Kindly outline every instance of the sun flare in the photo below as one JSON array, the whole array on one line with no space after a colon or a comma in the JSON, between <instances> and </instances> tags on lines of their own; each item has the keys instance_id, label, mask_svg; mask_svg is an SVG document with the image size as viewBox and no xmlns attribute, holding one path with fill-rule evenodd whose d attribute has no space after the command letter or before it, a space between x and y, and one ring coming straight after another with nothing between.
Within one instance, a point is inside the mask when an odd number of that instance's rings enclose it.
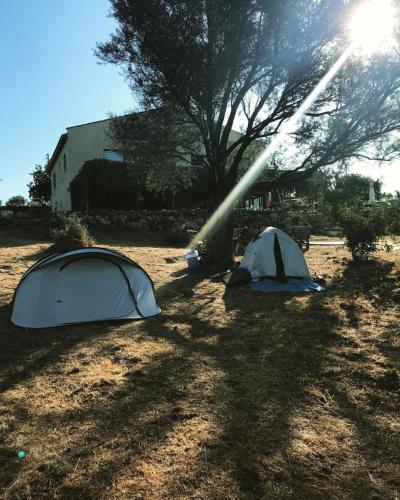
<instances>
[{"instance_id":1,"label":"sun flare","mask_svg":"<svg viewBox=\"0 0 400 500\"><path fill-rule=\"evenodd\" d=\"M370 54L377 51L388 51L394 42L395 12L392 0L366 0L355 12L351 20L350 26L353 44L367 54Z\"/></svg>"}]
</instances>

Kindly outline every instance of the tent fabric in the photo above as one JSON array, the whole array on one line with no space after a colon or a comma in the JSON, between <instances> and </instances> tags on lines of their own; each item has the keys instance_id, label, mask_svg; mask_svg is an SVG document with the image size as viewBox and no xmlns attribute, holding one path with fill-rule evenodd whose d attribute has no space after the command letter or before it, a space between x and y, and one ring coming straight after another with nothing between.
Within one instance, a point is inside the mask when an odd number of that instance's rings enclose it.
<instances>
[{"instance_id":1,"label":"tent fabric","mask_svg":"<svg viewBox=\"0 0 400 500\"><path fill-rule=\"evenodd\" d=\"M95 247L89 247L52 255L37 262L24 274L14 294L11 320L14 324L28 328L42 328L82 322L121 319L138 319L158 315L161 311L156 302L153 284L150 277L140 266L124 255L111 250Z\"/></svg>"},{"instance_id":2,"label":"tent fabric","mask_svg":"<svg viewBox=\"0 0 400 500\"><path fill-rule=\"evenodd\" d=\"M284 232L274 227L268 227L262 231L250 242L245 251L240 267L248 270L253 278L271 278L283 281L287 278L309 278L310 274L302 251L295 241L288 235Z\"/></svg>"},{"instance_id":3,"label":"tent fabric","mask_svg":"<svg viewBox=\"0 0 400 500\"><path fill-rule=\"evenodd\" d=\"M250 287L252 292L291 292L295 293L308 292L324 292L325 288L312 280L307 278L303 279L290 278L285 281L287 282L281 282L271 279L265 278L251 283Z\"/></svg>"}]
</instances>

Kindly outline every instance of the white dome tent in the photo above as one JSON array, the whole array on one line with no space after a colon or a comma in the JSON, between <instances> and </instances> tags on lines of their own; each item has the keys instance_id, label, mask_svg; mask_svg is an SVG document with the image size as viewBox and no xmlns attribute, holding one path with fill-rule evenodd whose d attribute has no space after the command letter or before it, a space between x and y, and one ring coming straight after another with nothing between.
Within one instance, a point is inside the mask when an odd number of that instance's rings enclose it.
<instances>
[{"instance_id":1,"label":"white dome tent","mask_svg":"<svg viewBox=\"0 0 400 500\"><path fill-rule=\"evenodd\" d=\"M26 271L14 293L11 321L16 325L28 328L43 328L83 322L122 319L140 319L158 315L161 311L156 302L152 280L140 266L124 255L104 248L90 247L52 255L39 261Z\"/></svg>"},{"instance_id":2,"label":"white dome tent","mask_svg":"<svg viewBox=\"0 0 400 500\"><path fill-rule=\"evenodd\" d=\"M283 281L288 278L310 278L309 271L303 253L297 243L289 236L285 232L273 227L268 227L260 232L249 244L246 249L240 267L246 269L253 278L271 278Z\"/></svg>"}]
</instances>

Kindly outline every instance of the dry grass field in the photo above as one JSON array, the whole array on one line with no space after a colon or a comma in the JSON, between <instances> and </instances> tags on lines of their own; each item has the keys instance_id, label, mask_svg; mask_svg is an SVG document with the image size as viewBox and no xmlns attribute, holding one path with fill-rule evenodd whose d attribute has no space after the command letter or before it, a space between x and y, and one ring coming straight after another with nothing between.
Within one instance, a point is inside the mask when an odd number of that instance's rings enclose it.
<instances>
[{"instance_id":1,"label":"dry grass field","mask_svg":"<svg viewBox=\"0 0 400 500\"><path fill-rule=\"evenodd\" d=\"M376 261L362 267L352 267L345 249L312 247L306 255L311 271L327 275L328 292L324 294L252 294L247 287L230 289L199 274L188 274L183 261L173 259L182 255L183 249L164 248L153 240L139 239L134 235L99 239L99 244L122 251L142 265L152 275L163 312L159 317L139 322L107 322L28 331L9 324L11 294L25 269L41 256L48 243L39 243L32 238L0 233L0 497L8 499L318 499L398 499L400 495L400 337L399 333L400 273L400 253L378 253ZM18 450L25 450L26 458L17 458Z\"/></svg>"}]
</instances>

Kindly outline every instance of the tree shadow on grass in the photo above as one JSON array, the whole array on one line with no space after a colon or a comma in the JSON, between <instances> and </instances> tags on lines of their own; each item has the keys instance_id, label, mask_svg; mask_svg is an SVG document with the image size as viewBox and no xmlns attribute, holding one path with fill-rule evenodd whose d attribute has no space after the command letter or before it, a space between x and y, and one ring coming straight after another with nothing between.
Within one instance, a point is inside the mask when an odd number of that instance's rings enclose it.
<instances>
[{"instance_id":1,"label":"tree shadow on grass","mask_svg":"<svg viewBox=\"0 0 400 500\"><path fill-rule=\"evenodd\" d=\"M4 392L12 387L25 381L44 371L49 367L61 361L71 351L79 345L88 342L92 339L104 336L111 332L114 327L121 323L95 323L79 325L68 325L56 328L36 329L25 329L14 325L10 322L11 310L11 303L0 307L0 324L1 328L0 339L0 392Z\"/></svg>"},{"instance_id":2,"label":"tree shadow on grass","mask_svg":"<svg viewBox=\"0 0 400 500\"><path fill-rule=\"evenodd\" d=\"M78 408L62 415L44 414L38 418L48 419L53 427L76 426L76 441L59 450L65 464L79 464L82 473L77 477L70 469L51 482L52 491L66 498L105 496L115 497L119 479L127 473L132 480L122 493L126 496L154 494L158 484L151 469L148 476L140 463L167 471L158 487L165 498L198 494L203 497L271 498L321 498L331 495L358 495L352 488L352 480L358 480L358 493L370 492L368 480L359 477L375 457L369 457L363 444L359 451L366 462L361 471L351 467L343 458L343 477L330 468L330 460L338 468L343 457L336 450L314 449L311 455L295 453L293 444L302 428L295 420L303 417L316 402L312 390L332 393L332 409L325 410L328 418L341 417L359 429L360 443L377 430L364 416L362 406L354 407L354 403L340 391L341 376L358 385L352 371L354 362L343 357L342 353L357 346L357 341L343 332L343 320L330 304L330 299L355 300L357 296L351 287L356 277L345 270L345 281L339 277L328 294L306 296L254 294L247 289L226 289L223 298L225 313L212 304L219 297L206 297L199 287L200 276L188 275L159 289L157 294L165 310L164 315L141 323L140 329L128 327L124 333L138 343L167 343L169 349L151 357L148 365L127 371L123 385L98 387L96 394L87 394ZM170 451L166 443L183 425L198 451L195 456L180 450ZM29 482L34 490L43 495L51 480L34 471ZM91 435L79 438L79 428L82 423L92 427ZM205 422L213 422L208 433L201 432ZM321 412L315 414L315 425L325 415ZM180 455L182 461L177 469L175 462ZM368 359L363 357L358 363L368 364ZM363 293L371 293L367 282ZM193 290L193 295L185 295L185 290Z\"/></svg>"},{"instance_id":3,"label":"tree shadow on grass","mask_svg":"<svg viewBox=\"0 0 400 500\"><path fill-rule=\"evenodd\" d=\"M94 231L95 238L98 245L107 246L115 246L131 248L136 247L171 248L164 240L164 236L161 234L152 233L148 232L131 230L121 229L119 233L117 231L111 235L109 231Z\"/></svg>"},{"instance_id":4,"label":"tree shadow on grass","mask_svg":"<svg viewBox=\"0 0 400 500\"><path fill-rule=\"evenodd\" d=\"M92 440L87 447L81 438L71 449L64 450L60 442L56 458L48 463L43 463L29 473L25 486L27 494L50 495L57 486L62 489L64 498L86 497L90 490L97 490L97 483L110 485L114 479L113 475L140 454L140 447L157 442L175 422L190 419L183 410L174 406L174 402L185 395L178 385L190 379L191 366L177 355L166 355L153 358L150 366L140 370L134 368L126 373L126 382L114 391L108 384L89 389L81 409L60 415L43 413L26 415L26 420L30 422L32 428L39 427L63 428L67 426L77 427L82 422L95 425L104 434L101 438L106 440L109 435L116 439L123 435L132 450L128 458L116 457L115 464L109 461L96 463L96 467L80 485L62 487L67 476L72 472L67 464L74 463L78 460L92 462ZM0 307L0 321L3 331L0 337L0 363L2 375L0 385L1 392L20 385L39 374L60 376L60 383L64 388L66 374L62 367L63 359L78 346L106 336L114 331L116 326L121 327L124 336L128 330L141 332L139 323L106 322L81 325L68 325L63 327L40 330L26 330L16 327L9 322L11 303ZM159 291L164 303L172 299L185 300L185 292L198 282L199 276L185 274L177 286ZM15 459L13 450L3 447L7 455L0 486L4 488L12 484L21 472L21 463ZM140 439L136 442L125 435L131 423L136 423L147 410L152 414L139 425ZM155 332L161 330L159 317L148 320ZM16 402L8 411L17 414L19 419L22 414ZM11 434L15 426L6 425L7 435ZM108 469L105 476L109 481L103 479L104 469ZM159 406L167 405L166 410ZM126 443L121 446L125 449Z\"/></svg>"},{"instance_id":5,"label":"tree shadow on grass","mask_svg":"<svg viewBox=\"0 0 400 500\"><path fill-rule=\"evenodd\" d=\"M186 359L201 359L206 371L207 363L223 373L223 383L216 384L208 410L213 414L217 414L221 432L217 438L203 444L207 454L207 466L192 475L191 484L200 484L207 474L220 470L228 472L239 495L248 498L272 497L273 483L287 483L280 489L278 484L275 493L284 497L289 493L287 477L287 452L292 438L290 424L291 415L306 401L305 388L319 378L323 361L331 345L340 341L340 337L333 331L331 325L336 319L327 311L322 312L324 297L312 298L303 311L293 295L255 298L248 290L227 289L224 298L227 313L237 311L234 321L226 326L219 326L208 319L212 314L212 303L206 303L207 312L197 305L192 305L189 323L188 314L184 307L157 325L149 322L146 326L146 335L158 338L168 337L183 352ZM266 468L265 462L278 454L285 465L275 470ZM313 489L300 481L303 494L310 493ZM324 320L315 321L312 316L317 310ZM184 332L181 327L170 329L173 323L187 326Z\"/></svg>"},{"instance_id":6,"label":"tree shadow on grass","mask_svg":"<svg viewBox=\"0 0 400 500\"><path fill-rule=\"evenodd\" d=\"M368 266L369 274L365 270L351 265L345 268L342 277L335 280L333 293L309 295L305 308L296 297L265 295L247 306L246 292L226 289L225 300L228 310L237 310L242 318L259 305L265 311L260 322L265 322L264 338L254 332L254 324L249 320L244 351L250 349L249 358L233 368L230 363L224 365L234 396L231 402L236 414L228 420L223 441L235 443L232 451L235 458L236 472L243 494L251 499L269 496L285 497L292 493L298 498L317 498L330 488L332 493L352 491L352 480L346 480L346 475L354 480L353 495L365 498L366 494L387 494L388 489L392 494L399 485L391 460L400 463L398 436L387 425L377 426L368 415L382 410L380 397L374 400L382 385L369 370L372 362L366 351L361 355L359 349L361 341L346 334L347 324L353 325L355 317L348 317L346 324L329 303L331 295L341 298L347 304L355 302L361 294L379 307L382 314L394 305L388 300L391 278L392 263L378 262ZM329 464L335 457L335 451L314 450L318 459L310 460L298 455L290 458L290 449L296 437L292 420L299 410L315 403L309 394L310 388L336 395L331 412L327 419L340 416L343 422L350 422L357 431L357 449L353 464L349 462L343 476L335 475ZM362 401L356 405L353 399L366 384L370 386L369 393L372 400L368 409ZM366 469L376 467L377 462L381 464L379 488L366 476ZM386 399L385 405L389 412L399 410L399 405ZM344 382L338 380L334 366L340 366ZM271 458L278 453L287 466L278 467L280 462ZM365 464L361 471L357 461L357 454L363 456ZM384 438L389 439L391 455L386 455ZM267 354L261 360L256 356L251 364L252 352ZM268 342L267 336L273 334L274 326L277 331L274 342ZM232 453L225 453L225 460L232 460ZM266 404L272 408L271 412L264 411ZM336 456L337 466L341 463L341 456ZM348 360L343 353L353 353ZM266 470L265 464L270 461L271 467ZM347 387L348 395L342 387Z\"/></svg>"},{"instance_id":7,"label":"tree shadow on grass","mask_svg":"<svg viewBox=\"0 0 400 500\"><path fill-rule=\"evenodd\" d=\"M307 388L322 378L324 361L332 346L342 341L335 329L338 320L325 306L326 296L314 295L299 301L298 296L291 294L255 294L247 290L243 293L233 289L227 289L224 297L228 310L237 311L244 328L237 330L236 346L243 342L242 355L236 363L222 363L231 389L231 404L234 412L226 418L225 431L222 441L230 443L230 447L218 451L219 460L234 460L234 475L240 486L241 493L247 498L274 497L286 497L295 491L298 498L312 497L317 491L312 481L307 481L303 476L304 470L290 458L293 433L292 417L308 401Z\"/></svg>"},{"instance_id":8,"label":"tree shadow on grass","mask_svg":"<svg viewBox=\"0 0 400 500\"><path fill-rule=\"evenodd\" d=\"M50 420L53 427L66 427L68 423L96 425L92 439L79 441L67 450L60 450L64 463L75 463L79 460L89 479L81 479L66 486L65 479L70 473L69 469L52 475L51 485L64 496L106 494L124 470L133 466L135 476L139 474L135 466L141 458L148 461L150 450L162 448L169 434L185 421L196 426L196 421L215 416L219 431L211 436L199 434L199 453L206 457L206 462L191 459L189 468L176 473L169 485L163 485L166 497L176 496L180 481L193 490L201 486L207 476L221 470L229 476L232 486L239 496L250 498L271 496L273 485L280 482L274 493L283 497L289 493L293 472L288 464L287 452L292 437L290 419L294 411L305 402L305 386L317 379L327 348L338 339L328 328L329 316L325 322L314 323L312 319L313 302L302 311L292 295L255 303L253 295L236 289L226 291L224 298L227 313L236 313L236 319L221 326L214 322L212 300L197 303L196 297L170 296L170 287L177 285L173 283L161 288L158 295L167 299L165 316L146 321L141 325L139 343L150 340L169 341L174 350L153 358L151 364L140 371L134 370L118 388L105 387L103 396L90 395L93 399L79 409L62 416L41 416ZM36 362L24 373L23 380L57 359L83 338L76 336L70 342L39 355ZM45 494L49 483L36 471L31 474L30 487L38 494ZM194 287L199 280L199 276L187 275L180 284L180 291ZM39 345L25 346L26 358L37 348L50 341L50 337L40 339ZM204 371L209 374L209 383L201 382L193 389L193 380ZM270 469L264 463L280 455L281 466ZM308 494L313 490L305 481L297 480L303 492ZM93 459L93 448L99 447L110 451ZM227 493L215 485L214 496ZM188 412L193 397L195 401L193 412ZM203 402L203 390L209 394ZM129 443L129 454L123 451ZM217 375L220 371L223 375L221 380ZM8 382L18 382L18 377Z\"/></svg>"},{"instance_id":9,"label":"tree shadow on grass","mask_svg":"<svg viewBox=\"0 0 400 500\"><path fill-rule=\"evenodd\" d=\"M5 391L15 384L21 383L61 360L69 352L81 344L112 334L115 328L125 328L131 324L140 325L142 320L137 322L119 321L105 321L66 325L54 328L36 329L27 329L16 326L11 323L12 303L8 303L0 307L0 391ZM205 276L195 273L189 273L185 272L177 283L173 282L165 287L160 287L156 292L157 299L162 304L174 299L185 300L191 296L192 288ZM143 320L143 324L152 319Z\"/></svg>"},{"instance_id":10,"label":"tree shadow on grass","mask_svg":"<svg viewBox=\"0 0 400 500\"><path fill-rule=\"evenodd\" d=\"M24 255L24 256L20 258L20 260L25 261L32 261L36 262L55 253L56 253L52 248L50 245L46 248L30 254Z\"/></svg>"},{"instance_id":11,"label":"tree shadow on grass","mask_svg":"<svg viewBox=\"0 0 400 500\"><path fill-rule=\"evenodd\" d=\"M191 378L191 367L179 356L161 355L154 358L151 365L139 371L134 369L125 374L125 383L116 387L108 385L99 385L72 397L82 399L79 408L61 413L43 412L37 415L27 415L33 426L43 429L43 439L48 439L46 429L53 428L76 430L73 440L60 440L51 458L44 460L33 470L29 471L29 482L24 486L32 496L48 495L52 497L57 489L62 498L94 498L99 491L99 483L105 490L112 485L121 470L127 467L132 467L148 448L163 440L175 423L191 419L191 415L186 413L177 404L184 396L184 381ZM7 457L8 471L4 472L3 482L0 487L11 483L18 470L11 455ZM82 479L76 483L65 482L65 478L76 470L78 464ZM81 426L93 429L87 437L78 431ZM15 407L14 411L19 412L21 408Z\"/></svg>"},{"instance_id":12,"label":"tree shadow on grass","mask_svg":"<svg viewBox=\"0 0 400 500\"><path fill-rule=\"evenodd\" d=\"M0 247L5 248L13 248L23 246L29 246L33 244L44 243L48 243L48 238L42 228L27 226L28 227L12 228L6 228L0 229Z\"/></svg>"},{"instance_id":13,"label":"tree shadow on grass","mask_svg":"<svg viewBox=\"0 0 400 500\"><path fill-rule=\"evenodd\" d=\"M399 298L396 290L399 283L399 272L396 273L394 262L382 260L373 260L365 263L355 264L350 261L344 269L342 274L337 275L333 281L333 293L341 298L340 306L344 311L350 325L356 328L363 320L363 316L367 313L362 303L366 301L374 307L374 321L379 326L382 315L392 309L391 321L387 320L385 324L385 332L377 341L380 350L388 359L392 358L394 363L400 363L400 346L396 346L392 341L398 334L398 318L396 308L398 309Z\"/></svg>"},{"instance_id":14,"label":"tree shadow on grass","mask_svg":"<svg viewBox=\"0 0 400 500\"><path fill-rule=\"evenodd\" d=\"M350 300L362 297L371 301L375 307L384 309L390 305L392 301L392 294L394 285L398 279L392 273L394 267L394 263L390 261L380 260L376 259L362 263L356 263L352 261L348 261L342 273L336 275L331 286L331 293L338 293L345 298Z\"/></svg>"}]
</instances>

